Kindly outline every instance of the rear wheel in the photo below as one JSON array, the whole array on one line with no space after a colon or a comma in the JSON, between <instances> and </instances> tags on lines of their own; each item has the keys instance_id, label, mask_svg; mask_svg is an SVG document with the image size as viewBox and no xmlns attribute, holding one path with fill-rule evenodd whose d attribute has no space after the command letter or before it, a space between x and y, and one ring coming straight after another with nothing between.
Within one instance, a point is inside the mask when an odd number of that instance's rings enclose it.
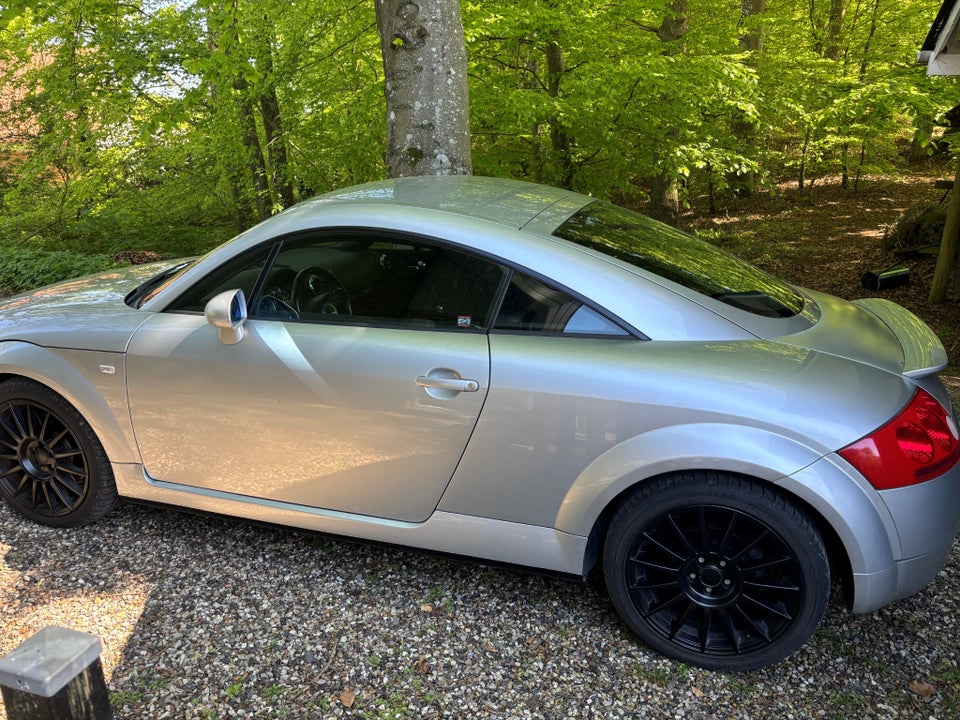
<instances>
[{"instance_id":1,"label":"rear wheel","mask_svg":"<svg viewBox=\"0 0 960 720\"><path fill-rule=\"evenodd\" d=\"M683 662L725 671L749 670L776 662L798 649L813 633L825 612L830 586L829 566L822 539L807 515L792 501L761 482L721 473L698 472L674 475L640 486L615 512L608 531L604 554L604 571L611 599L624 620L643 640L660 651Z\"/></svg>"},{"instance_id":2,"label":"rear wheel","mask_svg":"<svg viewBox=\"0 0 960 720\"><path fill-rule=\"evenodd\" d=\"M104 449L86 421L65 399L39 383L23 378L16 378L0 384L0 492L13 508L30 519L43 524L62 527L82 525L99 519L116 504L117 494L113 473Z\"/></svg>"}]
</instances>

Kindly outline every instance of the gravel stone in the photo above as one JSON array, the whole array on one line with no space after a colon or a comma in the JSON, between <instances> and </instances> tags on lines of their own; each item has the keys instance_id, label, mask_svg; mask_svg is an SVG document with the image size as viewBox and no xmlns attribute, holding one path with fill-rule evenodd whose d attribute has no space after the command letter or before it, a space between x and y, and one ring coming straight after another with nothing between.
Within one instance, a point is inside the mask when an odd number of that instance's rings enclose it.
<instances>
[{"instance_id":1,"label":"gravel stone","mask_svg":"<svg viewBox=\"0 0 960 720\"><path fill-rule=\"evenodd\" d=\"M103 521L83 529L57 530L29 523L0 504L0 655L6 654L44 626L55 624L98 635L103 643L103 663L117 720L244 718L667 718L732 720L842 718L950 720L960 716L960 661L956 639L960 628L960 544L955 545L945 569L926 591L869 615L856 616L843 609L837 592L821 628L804 648L781 664L752 673L724 674L686 666L656 654L634 638L616 617L597 575L580 582L496 568L404 550L124 503ZM928 697L914 691L920 682L935 688Z\"/></svg>"}]
</instances>

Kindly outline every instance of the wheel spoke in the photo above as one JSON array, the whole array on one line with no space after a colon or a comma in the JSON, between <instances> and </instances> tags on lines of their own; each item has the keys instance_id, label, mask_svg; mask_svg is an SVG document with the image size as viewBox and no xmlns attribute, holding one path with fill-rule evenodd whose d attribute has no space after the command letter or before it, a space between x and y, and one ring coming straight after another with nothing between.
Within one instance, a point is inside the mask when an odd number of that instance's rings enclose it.
<instances>
[{"instance_id":1,"label":"wheel spoke","mask_svg":"<svg viewBox=\"0 0 960 720\"><path fill-rule=\"evenodd\" d=\"M82 450L78 449L75 449L53 454L53 457L58 460L69 457L72 457L78 455L82 455Z\"/></svg>"},{"instance_id":2,"label":"wheel spoke","mask_svg":"<svg viewBox=\"0 0 960 720\"><path fill-rule=\"evenodd\" d=\"M741 618L752 627L754 631L763 638L765 642L769 644L771 642L771 638L765 625L760 626L738 603L735 608Z\"/></svg>"},{"instance_id":3,"label":"wheel spoke","mask_svg":"<svg viewBox=\"0 0 960 720\"><path fill-rule=\"evenodd\" d=\"M65 428L51 440L44 441L48 446L52 448L58 445L63 438L69 434L69 429Z\"/></svg>"},{"instance_id":4,"label":"wheel spoke","mask_svg":"<svg viewBox=\"0 0 960 720\"><path fill-rule=\"evenodd\" d=\"M643 537L660 549L675 559L682 562L685 558L681 555L657 539L649 532L642 533Z\"/></svg>"},{"instance_id":5,"label":"wheel spoke","mask_svg":"<svg viewBox=\"0 0 960 720\"><path fill-rule=\"evenodd\" d=\"M59 464L57 469L59 470L81 478L85 478L87 473L85 469L80 467L76 467L68 464Z\"/></svg>"},{"instance_id":6,"label":"wheel spoke","mask_svg":"<svg viewBox=\"0 0 960 720\"><path fill-rule=\"evenodd\" d=\"M707 523L706 512L706 508L701 506L698 513L699 529L701 540L701 549L706 550L710 550L710 532Z\"/></svg>"},{"instance_id":7,"label":"wheel spoke","mask_svg":"<svg viewBox=\"0 0 960 720\"><path fill-rule=\"evenodd\" d=\"M737 630L734 624L730 613L726 611L720 611L722 625L727 636L731 643L736 654L741 654L743 638L741 632Z\"/></svg>"},{"instance_id":8,"label":"wheel spoke","mask_svg":"<svg viewBox=\"0 0 960 720\"><path fill-rule=\"evenodd\" d=\"M22 440L24 436L20 429L15 417L14 411L12 405L8 405L7 412L4 416L0 416L0 426L3 430L14 443L13 447L17 446L20 440ZM9 416L14 419L14 425L17 427L12 427L7 423L6 416Z\"/></svg>"},{"instance_id":9,"label":"wheel spoke","mask_svg":"<svg viewBox=\"0 0 960 720\"><path fill-rule=\"evenodd\" d=\"M706 652L708 646L711 629L715 612L709 608L705 608L703 614L703 618L700 624L698 638L699 640L700 652Z\"/></svg>"},{"instance_id":10,"label":"wheel spoke","mask_svg":"<svg viewBox=\"0 0 960 720\"><path fill-rule=\"evenodd\" d=\"M671 625L670 631L668 636L672 641L677 634L686 624L691 615L697 607L693 602L689 602L682 612L678 614Z\"/></svg>"},{"instance_id":11,"label":"wheel spoke","mask_svg":"<svg viewBox=\"0 0 960 720\"><path fill-rule=\"evenodd\" d=\"M632 558L631 562L651 569L667 573L676 573L680 571L680 566L668 566L637 558Z\"/></svg>"},{"instance_id":12,"label":"wheel spoke","mask_svg":"<svg viewBox=\"0 0 960 720\"><path fill-rule=\"evenodd\" d=\"M53 492L63 505L65 509L69 509L73 507L73 502L65 493L67 487L58 482L50 482L49 485L52 488Z\"/></svg>"},{"instance_id":13,"label":"wheel spoke","mask_svg":"<svg viewBox=\"0 0 960 720\"><path fill-rule=\"evenodd\" d=\"M630 590L659 590L671 588L679 588L679 582L675 580L657 583L636 583L630 586Z\"/></svg>"},{"instance_id":14,"label":"wheel spoke","mask_svg":"<svg viewBox=\"0 0 960 720\"><path fill-rule=\"evenodd\" d=\"M792 555L782 555L779 557L773 558L762 561L752 565L740 566L741 571L745 573L752 573L767 569L775 566L790 562L794 559Z\"/></svg>"},{"instance_id":15,"label":"wheel spoke","mask_svg":"<svg viewBox=\"0 0 960 720\"><path fill-rule=\"evenodd\" d=\"M732 561L737 562L738 560L749 552L768 536L769 531L763 528L761 532L755 537L742 549L731 557Z\"/></svg>"},{"instance_id":16,"label":"wheel spoke","mask_svg":"<svg viewBox=\"0 0 960 720\"><path fill-rule=\"evenodd\" d=\"M738 513L730 512L730 519L719 547L717 551L719 555L730 555L729 546L732 542L734 537L733 532L736 524Z\"/></svg>"},{"instance_id":17,"label":"wheel spoke","mask_svg":"<svg viewBox=\"0 0 960 720\"><path fill-rule=\"evenodd\" d=\"M63 487L74 496L80 498L83 493L83 484L77 482L71 478L60 473L54 475L54 484L59 487Z\"/></svg>"},{"instance_id":18,"label":"wheel spoke","mask_svg":"<svg viewBox=\"0 0 960 720\"><path fill-rule=\"evenodd\" d=\"M785 620L792 620L794 616L783 610L746 593L744 593L741 597L743 601L750 602L762 608L768 612Z\"/></svg>"},{"instance_id":19,"label":"wheel spoke","mask_svg":"<svg viewBox=\"0 0 960 720\"><path fill-rule=\"evenodd\" d=\"M667 517L671 526L687 550L691 554L696 552L695 546L691 542L683 531L679 526L674 516L671 512Z\"/></svg>"},{"instance_id":20,"label":"wheel spoke","mask_svg":"<svg viewBox=\"0 0 960 720\"><path fill-rule=\"evenodd\" d=\"M19 463L4 471L0 472L0 479L5 478L22 470L22 468Z\"/></svg>"},{"instance_id":21,"label":"wheel spoke","mask_svg":"<svg viewBox=\"0 0 960 720\"><path fill-rule=\"evenodd\" d=\"M647 610L643 615L644 618L649 618L662 612L666 609L671 607L677 603L683 601L686 597L684 593L679 592L668 599L657 604Z\"/></svg>"},{"instance_id":22,"label":"wheel spoke","mask_svg":"<svg viewBox=\"0 0 960 720\"><path fill-rule=\"evenodd\" d=\"M14 495L20 494L24 489L27 484L31 479L29 475L25 471L20 479L19 483L14 491Z\"/></svg>"},{"instance_id":23,"label":"wheel spoke","mask_svg":"<svg viewBox=\"0 0 960 720\"><path fill-rule=\"evenodd\" d=\"M801 589L793 584L785 580L783 583L777 583L772 581L766 582L745 581L743 585L764 590L770 590L792 592L797 592Z\"/></svg>"},{"instance_id":24,"label":"wheel spoke","mask_svg":"<svg viewBox=\"0 0 960 720\"><path fill-rule=\"evenodd\" d=\"M34 429L32 405L29 404L25 406L24 411L26 422L26 426L27 434L32 437L38 437Z\"/></svg>"}]
</instances>

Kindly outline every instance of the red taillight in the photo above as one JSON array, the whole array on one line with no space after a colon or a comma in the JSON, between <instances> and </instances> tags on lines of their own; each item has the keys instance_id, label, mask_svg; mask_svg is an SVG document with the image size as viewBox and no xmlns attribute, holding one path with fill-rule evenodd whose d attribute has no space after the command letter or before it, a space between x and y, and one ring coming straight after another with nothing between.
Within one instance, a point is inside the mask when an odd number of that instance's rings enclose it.
<instances>
[{"instance_id":1,"label":"red taillight","mask_svg":"<svg viewBox=\"0 0 960 720\"><path fill-rule=\"evenodd\" d=\"M875 488L883 490L919 483L941 475L960 461L960 443L956 426L943 407L926 391L918 389L910 403L897 417L868 436L841 450L839 454L864 475Z\"/></svg>"}]
</instances>

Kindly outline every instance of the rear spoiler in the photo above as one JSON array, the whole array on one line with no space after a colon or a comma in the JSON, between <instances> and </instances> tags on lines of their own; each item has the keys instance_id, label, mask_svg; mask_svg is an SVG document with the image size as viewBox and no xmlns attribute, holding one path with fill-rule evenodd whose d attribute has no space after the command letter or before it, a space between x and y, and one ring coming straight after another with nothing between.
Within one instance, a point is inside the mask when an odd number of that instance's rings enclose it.
<instances>
[{"instance_id":1,"label":"rear spoiler","mask_svg":"<svg viewBox=\"0 0 960 720\"><path fill-rule=\"evenodd\" d=\"M876 298L870 298L852 301L858 306L879 318L897 338L901 346L904 359L902 372L905 376L917 378L939 372L947 366L948 358L945 349L936 334L918 317L899 305L888 300Z\"/></svg>"}]
</instances>

